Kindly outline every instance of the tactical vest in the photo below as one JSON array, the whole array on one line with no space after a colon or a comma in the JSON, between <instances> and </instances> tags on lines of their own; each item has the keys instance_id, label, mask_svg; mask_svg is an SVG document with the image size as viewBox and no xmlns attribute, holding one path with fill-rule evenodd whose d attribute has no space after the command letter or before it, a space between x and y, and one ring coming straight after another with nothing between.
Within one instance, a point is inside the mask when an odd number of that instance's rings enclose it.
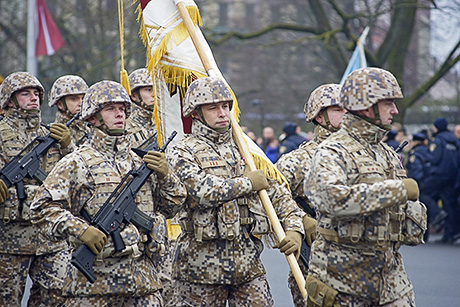
<instances>
[{"instance_id":1,"label":"tactical vest","mask_svg":"<svg viewBox=\"0 0 460 307\"><path fill-rule=\"evenodd\" d=\"M191 212L183 211L180 215L180 223L182 230L190 234L193 234L196 240L200 242L204 240L223 239L232 240L239 237L241 233L247 237L251 234L256 235L260 235L269 233L271 229L268 219L260 201L255 193L250 193L252 194L225 202L216 207L201 210L197 209ZM239 154L235 154L235 165L231 165L225 160L209 145L204 141L195 139L193 144L189 147L192 151L200 167L208 174L227 179L238 177L242 175L245 165L244 161Z\"/></svg>"},{"instance_id":2,"label":"tactical vest","mask_svg":"<svg viewBox=\"0 0 460 307\"><path fill-rule=\"evenodd\" d=\"M24 189L27 197L21 204L18 198L15 186L10 187L9 189L10 197L2 204L0 204L0 218L6 223L13 221L30 221L30 206L41 183L34 179L24 178ZM2 154L6 163L10 162L15 157L34 139L38 136L43 136L47 134L47 131L41 127L38 129L33 131L31 130L24 133L28 135L23 137L5 122L6 119L0 122L0 141L3 145L1 146L6 150ZM59 150L55 145L49 149L47 153L42 159L41 167L45 173L50 171L60 158L60 154ZM36 141L32 146L32 147L38 144Z\"/></svg>"},{"instance_id":3,"label":"tactical vest","mask_svg":"<svg viewBox=\"0 0 460 307\"><path fill-rule=\"evenodd\" d=\"M88 213L90 217L94 216L104 204L107 199L120 183L122 179L116 169L108 163L100 153L89 147L83 145L80 148L80 154L88 168L94 184L94 188L89 199L85 203L83 208ZM139 231L131 222L121 229L121 235L126 247L126 249L120 253L114 255L113 243L110 235L108 242L100 254L102 258L126 255L131 254L135 257L140 255L140 253L143 249L143 245L147 240L147 236L143 235ZM153 198L149 180L142 187L136 195L136 202L139 208L150 215L153 213ZM81 208L72 208L74 215L80 215ZM153 239L159 240L157 237Z\"/></svg>"},{"instance_id":4,"label":"tactical vest","mask_svg":"<svg viewBox=\"0 0 460 307\"><path fill-rule=\"evenodd\" d=\"M355 245L371 245L377 248L387 249L391 243L398 243L410 245L416 245L423 242L423 235L426 228L426 209L424 205L418 202L409 201L403 204L395 204L391 207L380 210L367 215L362 215L351 220L337 219L321 215L318 222L319 226L318 230L325 239L339 243L351 243ZM406 172L394 161L399 161L399 157L385 144L379 143L385 148L382 152L385 156L387 166L373 159L359 142L347 135L341 135L339 141L353 161L353 168L359 172L350 179L349 186L362 183L371 184L389 179L401 179L406 178Z\"/></svg>"}]
</instances>

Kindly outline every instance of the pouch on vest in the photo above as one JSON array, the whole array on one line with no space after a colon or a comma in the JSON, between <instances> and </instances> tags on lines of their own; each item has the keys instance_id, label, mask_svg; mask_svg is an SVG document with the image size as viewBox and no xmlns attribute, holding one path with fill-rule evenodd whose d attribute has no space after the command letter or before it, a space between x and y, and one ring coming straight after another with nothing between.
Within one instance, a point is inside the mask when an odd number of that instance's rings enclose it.
<instances>
[{"instance_id":1,"label":"pouch on vest","mask_svg":"<svg viewBox=\"0 0 460 307\"><path fill-rule=\"evenodd\" d=\"M248 207L250 212L250 217L254 220L253 225L251 230L251 234L256 235L260 235L267 234L272 232L272 228L267 215L263 209L262 204L258 197L251 197L249 203Z\"/></svg>"},{"instance_id":2,"label":"pouch on vest","mask_svg":"<svg viewBox=\"0 0 460 307\"><path fill-rule=\"evenodd\" d=\"M235 200L229 202L223 203L218 209L218 219L217 223L219 234L220 239L233 240L239 236L240 226L240 218L239 209L237 204Z\"/></svg>"},{"instance_id":3,"label":"pouch on vest","mask_svg":"<svg viewBox=\"0 0 460 307\"><path fill-rule=\"evenodd\" d=\"M306 288L308 296L307 303L307 307L331 307L335 306L334 302L337 295L338 295L338 291L327 285L318 279L310 275L308 275L306 279Z\"/></svg>"},{"instance_id":4,"label":"pouch on vest","mask_svg":"<svg viewBox=\"0 0 460 307\"><path fill-rule=\"evenodd\" d=\"M427 211L426 206L422 203L418 201L409 201L406 203L405 214L405 219L403 223L402 234L404 235L404 239L402 243L407 245L414 246L419 244L424 243L423 238L424 234L427 229Z\"/></svg>"},{"instance_id":5,"label":"pouch on vest","mask_svg":"<svg viewBox=\"0 0 460 307\"><path fill-rule=\"evenodd\" d=\"M216 208L210 208L208 209L200 210L196 210L192 213L192 217L194 232L195 239L199 242L206 240L219 239L219 232L217 227L216 214Z\"/></svg>"}]
</instances>

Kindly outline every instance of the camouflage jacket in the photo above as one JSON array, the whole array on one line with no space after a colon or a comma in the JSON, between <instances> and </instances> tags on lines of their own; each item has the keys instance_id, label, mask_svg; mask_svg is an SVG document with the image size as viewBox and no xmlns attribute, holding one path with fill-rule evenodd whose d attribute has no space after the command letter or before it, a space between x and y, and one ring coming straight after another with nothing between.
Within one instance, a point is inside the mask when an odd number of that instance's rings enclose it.
<instances>
[{"instance_id":1,"label":"camouflage jacket","mask_svg":"<svg viewBox=\"0 0 460 307\"><path fill-rule=\"evenodd\" d=\"M403 212L408 204L406 191L400 179L406 177L397 154L381 141L386 131L348 112L342 119L342 128L320 144L313 157L311 173L307 183L310 188L307 192L308 197L314 202L318 213L317 229L320 235L312 244L309 273L341 292L370 299L377 305L382 305L396 300L410 291L413 287L406 274L401 255L398 251L403 236L402 223L408 212Z\"/></svg>"},{"instance_id":2,"label":"camouflage jacket","mask_svg":"<svg viewBox=\"0 0 460 307\"><path fill-rule=\"evenodd\" d=\"M299 148L284 155L276 162L276 166L283 174L286 178L288 182L294 199L297 197L301 197L312 207L310 202L304 192L304 185L305 177L310 167L313 154L319 144L329 136L331 132L317 124L314 131L314 138L310 141L302 143Z\"/></svg>"},{"instance_id":3,"label":"camouflage jacket","mask_svg":"<svg viewBox=\"0 0 460 307\"><path fill-rule=\"evenodd\" d=\"M78 145L82 144L88 137L90 130L87 123L77 118L69 127L73 143L73 144ZM58 110L56 114L56 118L55 122L57 123L61 123L65 124L72 119L66 114Z\"/></svg>"},{"instance_id":4,"label":"camouflage jacket","mask_svg":"<svg viewBox=\"0 0 460 307\"><path fill-rule=\"evenodd\" d=\"M155 123L152 118L152 111L149 111L136 105L133 105L133 111L129 117L126 121L126 130L130 132L133 140L133 147L137 147L143 143L143 141L147 139L151 136L157 134L157 131Z\"/></svg>"},{"instance_id":5,"label":"camouflage jacket","mask_svg":"<svg viewBox=\"0 0 460 307\"><path fill-rule=\"evenodd\" d=\"M51 240L69 239L74 250L82 243L78 239L88 226L88 222L81 216L82 208L92 217L96 214L123 178L130 170L139 166L141 162L139 157L129 150L131 144L129 135L117 137L107 135L99 129L94 129L89 140L72 153L66 156L58 163L40 189L32 208L34 222L40 226L42 232ZM150 258L148 235L154 239L158 236L158 229L154 228L153 233L146 234L130 223L120 231L127 249L120 254L113 254L113 243L110 236L107 244L99 255L100 260L95 263L94 268L97 279L94 284L90 284L76 268L70 265L65 279L63 293L67 295L85 296L90 295L123 294L145 295L161 288L155 265ZM136 202L139 208L152 217L157 210L170 217L178 211L186 196L185 187L171 171L165 179L159 180L154 173L136 195Z\"/></svg>"},{"instance_id":6,"label":"camouflage jacket","mask_svg":"<svg viewBox=\"0 0 460 307\"><path fill-rule=\"evenodd\" d=\"M17 197L17 192L14 186L9 188L10 197L2 204L0 204L0 253L6 253L28 255L36 254L37 244L36 228L30 224L30 206L37 191L40 184L37 180L24 178L24 187L27 198L21 206ZM0 122L0 167L2 168L16 156L26 146L38 136L46 136L50 132L40 125L41 118L39 113L24 113L8 108L6 111L5 116ZM60 151L60 147L57 143L55 146L51 147L42 160L41 168L46 172L50 172L53 167L61 157ZM64 242L54 246L40 245L41 253L45 253L65 246Z\"/></svg>"},{"instance_id":7,"label":"camouflage jacket","mask_svg":"<svg viewBox=\"0 0 460 307\"><path fill-rule=\"evenodd\" d=\"M188 190L188 197L180 217L182 232L177 241L173 267L173 276L179 280L205 284L230 284L235 285L249 281L266 273L259 256L264 248L262 242L253 235L268 233L270 228L267 216L256 193L251 191L252 187L249 179L243 176L245 164L232 138L231 129L223 134L207 127L199 121L194 120L191 134L172 147L169 157L170 163ZM302 214L291 197L286 185L273 180L269 180L271 187L267 190L278 216L286 231L291 230L298 231L303 234L303 228L301 220Z\"/></svg>"}]
</instances>

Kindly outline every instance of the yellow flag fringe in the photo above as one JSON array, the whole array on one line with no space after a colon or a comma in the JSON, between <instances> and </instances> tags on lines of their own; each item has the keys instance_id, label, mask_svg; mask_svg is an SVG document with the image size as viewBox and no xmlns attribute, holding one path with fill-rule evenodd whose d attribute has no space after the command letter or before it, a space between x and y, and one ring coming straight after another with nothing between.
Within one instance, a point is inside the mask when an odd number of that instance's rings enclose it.
<instances>
[{"instance_id":1,"label":"yellow flag fringe","mask_svg":"<svg viewBox=\"0 0 460 307\"><path fill-rule=\"evenodd\" d=\"M127 72L124 67L124 19L123 0L118 0L118 10L119 24L120 42L121 53L120 51L121 60L120 81L120 82L127 92L129 96L131 93Z\"/></svg>"}]
</instances>

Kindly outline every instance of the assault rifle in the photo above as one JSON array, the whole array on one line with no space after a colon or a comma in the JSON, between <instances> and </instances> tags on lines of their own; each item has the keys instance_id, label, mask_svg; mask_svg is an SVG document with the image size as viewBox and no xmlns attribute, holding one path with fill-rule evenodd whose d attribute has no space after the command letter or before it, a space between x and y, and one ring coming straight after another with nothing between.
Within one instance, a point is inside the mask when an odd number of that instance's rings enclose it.
<instances>
[{"instance_id":1,"label":"assault rifle","mask_svg":"<svg viewBox=\"0 0 460 307\"><path fill-rule=\"evenodd\" d=\"M45 155L50 148L58 141L52 137L50 132L46 137L38 136L31 142L15 157L0 170L0 177L5 183L8 188L15 184L20 206L18 210L22 211L22 203L27 197L24 188L24 180L26 177L31 179L34 178L41 184L46 179L47 175L45 171L40 168L40 158ZM71 120L66 123L67 128L81 113L77 113ZM31 148L35 142L39 142L29 151L28 150ZM22 156L27 150L28 153Z\"/></svg>"},{"instance_id":2,"label":"assault rifle","mask_svg":"<svg viewBox=\"0 0 460 307\"><path fill-rule=\"evenodd\" d=\"M127 224L131 222L135 225L149 231L153 228L153 224L148 216L140 210L137 210L137 205L135 199L137 193L153 172L145 162L137 169L132 170L126 175L117 187L112 193L91 221L91 225L96 227L107 235L111 235L115 252L119 252L125 249L125 245L120 234L119 226L123 223ZM71 263L87 278L89 282L94 283L96 279L93 268L94 263L96 256L87 245L83 244L77 248L76 252L72 256ZM164 152L166 148L171 141L176 136L177 132L173 131L169 138L159 150L159 152ZM141 150L143 144L139 148L132 150L142 157L147 153L147 150ZM131 176L132 178L128 183L124 184ZM119 191L123 186L123 191ZM138 221L135 224L134 220Z\"/></svg>"},{"instance_id":3,"label":"assault rifle","mask_svg":"<svg viewBox=\"0 0 460 307\"><path fill-rule=\"evenodd\" d=\"M304 265L308 267L310 253L310 249L311 249L308 245L305 240L302 240L301 248L300 253L300 259L304 264ZM299 196L294 199L298 205L300 205L304 210L306 212L312 217L314 218L316 217L316 213L307 203L304 199Z\"/></svg>"}]
</instances>

